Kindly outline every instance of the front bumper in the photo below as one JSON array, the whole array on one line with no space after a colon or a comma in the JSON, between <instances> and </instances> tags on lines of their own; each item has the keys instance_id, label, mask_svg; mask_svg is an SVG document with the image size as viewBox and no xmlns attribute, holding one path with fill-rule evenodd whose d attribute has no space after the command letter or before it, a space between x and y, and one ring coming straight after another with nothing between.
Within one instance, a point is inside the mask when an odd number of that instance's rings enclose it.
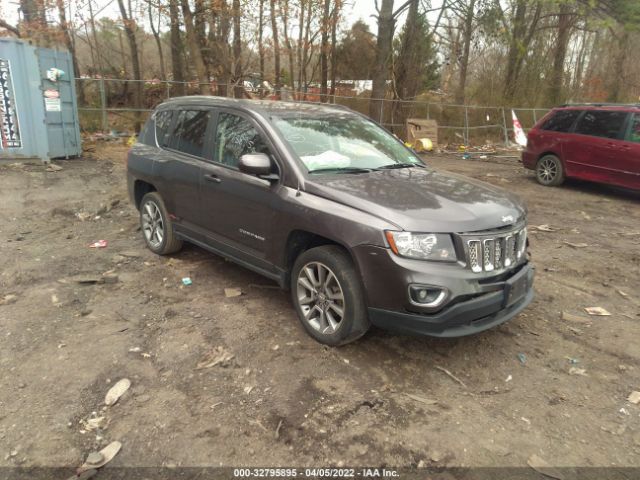
<instances>
[{"instance_id":1,"label":"front bumper","mask_svg":"<svg viewBox=\"0 0 640 480\"><path fill-rule=\"evenodd\" d=\"M478 274L457 264L446 264L405 259L396 256L387 249L369 246L355 249L356 256L366 292L369 318L374 325L393 331L442 337L456 337L469 335L494 327L512 318L525 308L533 299L534 268L524 259L508 271L500 273L483 272ZM446 288L450 294L443 307L436 311L413 304L408 300L407 287L411 284L426 284ZM517 282L519 291L513 300L507 300L508 296L516 291L514 284L518 278L524 281Z\"/></svg>"}]
</instances>

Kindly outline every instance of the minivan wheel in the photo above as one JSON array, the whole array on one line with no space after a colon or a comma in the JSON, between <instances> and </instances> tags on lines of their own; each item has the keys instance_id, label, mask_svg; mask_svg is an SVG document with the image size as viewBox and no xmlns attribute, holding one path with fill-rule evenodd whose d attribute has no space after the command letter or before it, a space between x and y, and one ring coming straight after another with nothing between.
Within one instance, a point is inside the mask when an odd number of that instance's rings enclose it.
<instances>
[{"instance_id":1,"label":"minivan wheel","mask_svg":"<svg viewBox=\"0 0 640 480\"><path fill-rule=\"evenodd\" d=\"M563 183L565 178L563 166L559 158L554 155L549 154L542 157L538 160L536 167L536 177L539 183L546 186L557 186Z\"/></svg>"},{"instance_id":2,"label":"minivan wheel","mask_svg":"<svg viewBox=\"0 0 640 480\"><path fill-rule=\"evenodd\" d=\"M183 241L176 237L173 226L161 197L157 192L150 192L145 195L142 200L140 206L140 223L144 239L149 249L155 253L161 255L165 255L177 252L182 248Z\"/></svg>"},{"instance_id":3,"label":"minivan wheel","mask_svg":"<svg viewBox=\"0 0 640 480\"><path fill-rule=\"evenodd\" d=\"M340 247L331 245L318 247L307 250L296 259L291 275L291 287L292 299L301 323L309 334L320 343L335 346L341 345L354 341L366 333L370 325L362 286L357 272L349 255Z\"/></svg>"}]
</instances>

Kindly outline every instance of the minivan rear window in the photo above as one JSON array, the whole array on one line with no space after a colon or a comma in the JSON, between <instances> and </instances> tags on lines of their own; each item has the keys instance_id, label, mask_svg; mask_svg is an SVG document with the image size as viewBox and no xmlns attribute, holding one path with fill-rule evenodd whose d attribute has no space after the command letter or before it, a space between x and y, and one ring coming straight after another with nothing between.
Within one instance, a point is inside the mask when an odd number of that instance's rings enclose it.
<instances>
[{"instance_id":1,"label":"minivan rear window","mask_svg":"<svg viewBox=\"0 0 640 480\"><path fill-rule=\"evenodd\" d=\"M576 126L575 133L586 135L609 138L614 139L619 137L623 126L628 115L628 112L599 110L586 111Z\"/></svg>"},{"instance_id":2,"label":"minivan rear window","mask_svg":"<svg viewBox=\"0 0 640 480\"><path fill-rule=\"evenodd\" d=\"M210 117L210 110L184 110L179 113L170 147L180 151L195 156L204 157L205 136Z\"/></svg>"},{"instance_id":3,"label":"minivan rear window","mask_svg":"<svg viewBox=\"0 0 640 480\"><path fill-rule=\"evenodd\" d=\"M582 112L578 110L558 110L552 114L550 118L545 121L541 127L541 130L561 132L568 132L579 115Z\"/></svg>"}]
</instances>

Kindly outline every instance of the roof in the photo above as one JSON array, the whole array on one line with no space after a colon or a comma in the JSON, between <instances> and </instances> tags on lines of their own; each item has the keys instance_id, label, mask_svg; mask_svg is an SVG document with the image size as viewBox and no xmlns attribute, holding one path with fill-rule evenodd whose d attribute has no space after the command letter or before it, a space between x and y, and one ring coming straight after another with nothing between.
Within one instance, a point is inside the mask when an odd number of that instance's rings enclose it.
<instances>
[{"instance_id":1,"label":"roof","mask_svg":"<svg viewBox=\"0 0 640 480\"><path fill-rule=\"evenodd\" d=\"M574 104L564 104L557 107L558 108L572 108L578 109L593 108L611 110L620 110L627 111L631 109L640 109L640 104L628 104L606 103L576 103Z\"/></svg>"},{"instance_id":2,"label":"roof","mask_svg":"<svg viewBox=\"0 0 640 480\"><path fill-rule=\"evenodd\" d=\"M174 97L164 102L159 106L166 106L170 105L181 106L185 106L190 105L227 107L238 108L256 111L269 115L275 114L298 113L332 114L341 113L348 113L353 112L348 108L340 105L274 100L257 100L237 99L224 97L199 95L197 96L190 96Z\"/></svg>"}]
</instances>

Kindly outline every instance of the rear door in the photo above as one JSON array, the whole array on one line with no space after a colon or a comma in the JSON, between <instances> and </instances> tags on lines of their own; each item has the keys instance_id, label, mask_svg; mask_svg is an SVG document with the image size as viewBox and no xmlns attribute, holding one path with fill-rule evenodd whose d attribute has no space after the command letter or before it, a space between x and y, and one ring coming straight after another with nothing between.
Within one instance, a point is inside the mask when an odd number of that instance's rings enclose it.
<instances>
[{"instance_id":1,"label":"rear door","mask_svg":"<svg viewBox=\"0 0 640 480\"><path fill-rule=\"evenodd\" d=\"M618 179L620 184L630 188L640 189L640 113L635 113L630 119L626 134L624 139L620 144L620 160L623 170L620 174Z\"/></svg>"},{"instance_id":2,"label":"rear door","mask_svg":"<svg viewBox=\"0 0 640 480\"><path fill-rule=\"evenodd\" d=\"M620 160L620 150L627 120L629 113L621 110L585 110L578 120L574 130L574 134L570 144L566 147L564 155L570 175L589 180L607 183L615 183L615 178L623 168L623 164Z\"/></svg>"},{"instance_id":3,"label":"rear door","mask_svg":"<svg viewBox=\"0 0 640 480\"><path fill-rule=\"evenodd\" d=\"M173 127L171 133L158 139L159 145L163 149L157 160L155 167L157 171L153 173L160 178L160 190L170 215L174 222L178 231L183 231L193 238L200 239L199 233L200 205L199 188L201 164L208 158L212 158L211 136L209 131L212 127L212 112L210 108L190 107L173 111Z\"/></svg>"},{"instance_id":4,"label":"rear door","mask_svg":"<svg viewBox=\"0 0 640 480\"><path fill-rule=\"evenodd\" d=\"M571 141L573 137L572 130L576 120L581 114L581 110L569 109L561 109L552 112L548 117L541 122L539 128L535 128L530 132L527 150L530 154L532 158L529 164L529 168L535 168L535 163L542 153L553 153L564 161L566 173L571 176L571 171L570 166L566 165L566 154L570 152Z\"/></svg>"},{"instance_id":5,"label":"rear door","mask_svg":"<svg viewBox=\"0 0 640 480\"><path fill-rule=\"evenodd\" d=\"M260 126L254 120L242 113L234 110L221 109L217 111L216 129L213 135L213 160L202 164L200 182L203 218L200 220L207 231L207 240L210 245L236 257L267 270L271 269L271 265L265 260L267 245L272 242L274 221L280 198L277 194L280 184L240 172L238 166L240 157L245 154L259 152L268 154L275 162L274 149L267 136ZM280 170L274 166L274 174Z\"/></svg>"}]
</instances>

